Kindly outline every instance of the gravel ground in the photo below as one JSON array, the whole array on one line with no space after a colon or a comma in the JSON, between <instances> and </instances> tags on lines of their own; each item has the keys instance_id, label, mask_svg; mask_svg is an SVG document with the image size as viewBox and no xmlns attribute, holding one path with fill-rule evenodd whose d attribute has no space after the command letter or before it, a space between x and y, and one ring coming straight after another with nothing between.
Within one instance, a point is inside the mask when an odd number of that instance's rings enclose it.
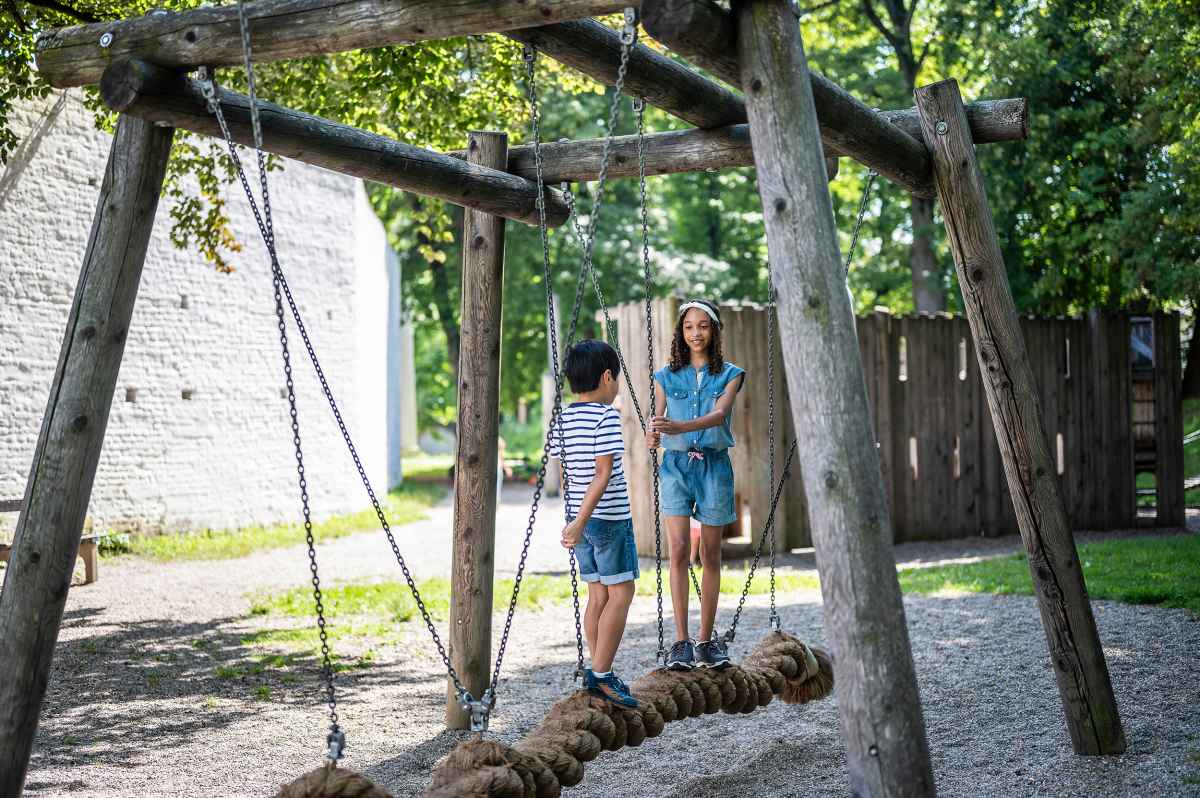
<instances>
[{"instance_id":1,"label":"gravel ground","mask_svg":"<svg viewBox=\"0 0 1200 798\"><path fill-rule=\"evenodd\" d=\"M280 626L280 619L246 615L255 593L304 583L306 573L302 549L225 562L153 564L131 560L102 563L100 582L71 591L26 788L26 795L149 796L263 795L319 761L326 724L312 659L284 671L220 678L217 667L246 669L272 649L243 642L253 631ZM962 597L907 597L906 606L938 788L942 796L1007 795L1023 796L1200 795L1200 685L1194 658L1200 647L1200 620L1188 613L1096 601L1094 605L1130 748L1119 758L1083 758L1072 755L1034 599L970 594ZM847 781L834 698L800 710L778 704L749 716L708 716L670 725L662 737L588 763L584 782L569 794L584 796L795 796L845 793ZM344 655L374 654L372 665L339 674L341 716L350 745L348 765L386 785L398 796L414 795L427 783L429 770L462 736L440 730L446 682L421 628L409 623L395 643L338 640L335 650ZM572 687L574 645L569 607L519 615L513 629L493 730L501 739L514 740L534 725L549 704ZM328 579L396 576L390 553L374 536L356 536L325 546L322 560ZM446 568L445 504L426 522L403 527L400 538L421 576ZM654 602L637 601L618 665L627 676L652 668L656 641ZM896 559L917 564L983 556L1016 549L1016 539L901 545ZM780 596L785 628L815 645L824 643L820 595L799 591ZM501 519L497 571L511 570L527 510L523 488L508 489ZM552 519L561 513L551 505L530 558L535 570L562 570ZM737 648L748 649L766 629L766 596L749 598ZM804 553L788 557L790 567L805 567Z\"/></svg>"}]
</instances>

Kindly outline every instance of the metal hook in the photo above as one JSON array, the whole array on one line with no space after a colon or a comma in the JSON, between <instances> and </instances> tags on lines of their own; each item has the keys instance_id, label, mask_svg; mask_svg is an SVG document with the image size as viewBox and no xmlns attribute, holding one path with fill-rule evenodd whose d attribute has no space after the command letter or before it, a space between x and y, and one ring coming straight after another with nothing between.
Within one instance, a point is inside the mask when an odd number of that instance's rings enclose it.
<instances>
[{"instance_id":1,"label":"metal hook","mask_svg":"<svg viewBox=\"0 0 1200 798\"><path fill-rule=\"evenodd\" d=\"M470 714L470 731L482 733L487 731L490 718L490 713L494 705L494 693L490 687L485 690L481 699L476 700L471 693L461 688L457 696L462 710Z\"/></svg>"},{"instance_id":2,"label":"metal hook","mask_svg":"<svg viewBox=\"0 0 1200 798\"><path fill-rule=\"evenodd\" d=\"M326 737L327 749L326 758L329 762L334 763L343 758L346 745L346 740L344 732L338 727L334 726Z\"/></svg>"}]
</instances>

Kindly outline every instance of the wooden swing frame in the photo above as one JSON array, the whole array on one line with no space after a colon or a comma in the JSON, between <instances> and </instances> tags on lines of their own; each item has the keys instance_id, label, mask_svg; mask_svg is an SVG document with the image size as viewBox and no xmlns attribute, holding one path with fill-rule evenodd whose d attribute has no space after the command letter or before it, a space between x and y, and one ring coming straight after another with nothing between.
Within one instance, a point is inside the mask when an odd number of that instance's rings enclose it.
<instances>
[{"instance_id":1,"label":"wooden swing frame","mask_svg":"<svg viewBox=\"0 0 1200 798\"><path fill-rule=\"evenodd\" d=\"M646 136L649 174L756 165L782 336L794 343L783 350L807 499L814 518L814 537L852 789L859 795L933 795L933 777L893 554L888 515L826 181L836 170L825 159L848 155L918 196L937 196L944 219L1074 749L1081 754L1116 754L1126 748L1123 731L1046 439L1034 383L973 145L1026 137L1025 100L1007 99L964 104L953 79L918 88L915 108L878 113L808 68L790 0L736 0L733 13L708 0L641 0L642 25L658 41L730 85L724 86L642 45L632 48L625 91L694 125L694 129ZM0 792L16 796L22 789L175 126L207 135L219 134L186 70L242 63L237 8L226 6L55 29L38 37L37 64L41 76L56 88L100 83L105 103L121 112L30 473L0 604ZM263 105L263 147L270 152L465 206L462 332L450 651L467 688L479 695L489 676L504 219L537 223L530 147L509 148L503 134L474 133L466 153L439 154L288 109ZM612 86L621 45L617 33L589 18L639 5L635 0L459 0L453 6L426 0L256 0L246 5L257 62L498 31ZM547 182L592 180L599 170L599 142L576 141L545 145ZM248 100L226 91L221 97L236 140L249 143ZM637 174L633 141L616 140L610 176ZM548 190L548 220L557 226L568 219L561 195ZM461 729L468 721L450 695L446 722Z\"/></svg>"}]
</instances>

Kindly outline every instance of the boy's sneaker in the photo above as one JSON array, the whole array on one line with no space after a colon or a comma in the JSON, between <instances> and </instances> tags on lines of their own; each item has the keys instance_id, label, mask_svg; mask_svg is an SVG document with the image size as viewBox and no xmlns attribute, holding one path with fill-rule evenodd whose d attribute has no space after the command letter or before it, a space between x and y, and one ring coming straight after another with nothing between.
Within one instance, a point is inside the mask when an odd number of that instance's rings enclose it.
<instances>
[{"instance_id":1,"label":"boy's sneaker","mask_svg":"<svg viewBox=\"0 0 1200 798\"><path fill-rule=\"evenodd\" d=\"M596 677L590 669L585 676L585 680L590 682L588 688L591 693L607 700L616 705L627 708L638 708L638 701L630 693L623 681L613 673L603 677Z\"/></svg>"},{"instance_id":2,"label":"boy's sneaker","mask_svg":"<svg viewBox=\"0 0 1200 798\"><path fill-rule=\"evenodd\" d=\"M731 665L731 661L726 649L726 644L722 640L715 638L699 643L696 647L696 656L699 666L719 670L723 669Z\"/></svg>"},{"instance_id":3,"label":"boy's sneaker","mask_svg":"<svg viewBox=\"0 0 1200 798\"><path fill-rule=\"evenodd\" d=\"M695 647L690 639L685 639L674 642L666 658L665 666L668 670L681 671L690 670L695 667L696 657Z\"/></svg>"}]
</instances>

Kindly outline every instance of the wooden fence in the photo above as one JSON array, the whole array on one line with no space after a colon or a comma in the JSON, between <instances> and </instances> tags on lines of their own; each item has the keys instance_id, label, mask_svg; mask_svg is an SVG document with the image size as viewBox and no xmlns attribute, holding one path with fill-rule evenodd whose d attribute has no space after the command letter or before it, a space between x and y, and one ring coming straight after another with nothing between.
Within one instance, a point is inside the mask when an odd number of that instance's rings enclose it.
<instances>
[{"instance_id":1,"label":"wooden fence","mask_svg":"<svg viewBox=\"0 0 1200 798\"><path fill-rule=\"evenodd\" d=\"M1182 525L1184 513L1179 319L1175 314L1134 317L1093 313L1084 318L1022 319L1022 330L1036 376L1046 432L1071 522L1076 529L1132 528L1137 522L1135 470L1155 475L1157 525ZM896 542L1014 534L1017 528L967 320L942 314L900 317L878 312L858 319L857 329ZM737 444L731 452L742 518L726 550L742 554L758 542L770 501L769 464L766 315L758 305L722 306L725 356L748 371L745 387L735 407L733 423ZM650 460L632 403L622 389L621 404L626 447L625 468L630 488L639 553L652 556L654 548ZM649 414L644 304L629 304L611 310L620 344L644 413ZM781 548L811 546L803 484L797 466L785 487L777 516ZM776 341L775 424L777 474L794 434L780 342ZM655 365L666 362L678 300L665 299L655 302ZM1131 329L1138 324L1150 326L1152 369L1131 367ZM1138 431L1135 436L1134 386L1139 386Z\"/></svg>"}]
</instances>

